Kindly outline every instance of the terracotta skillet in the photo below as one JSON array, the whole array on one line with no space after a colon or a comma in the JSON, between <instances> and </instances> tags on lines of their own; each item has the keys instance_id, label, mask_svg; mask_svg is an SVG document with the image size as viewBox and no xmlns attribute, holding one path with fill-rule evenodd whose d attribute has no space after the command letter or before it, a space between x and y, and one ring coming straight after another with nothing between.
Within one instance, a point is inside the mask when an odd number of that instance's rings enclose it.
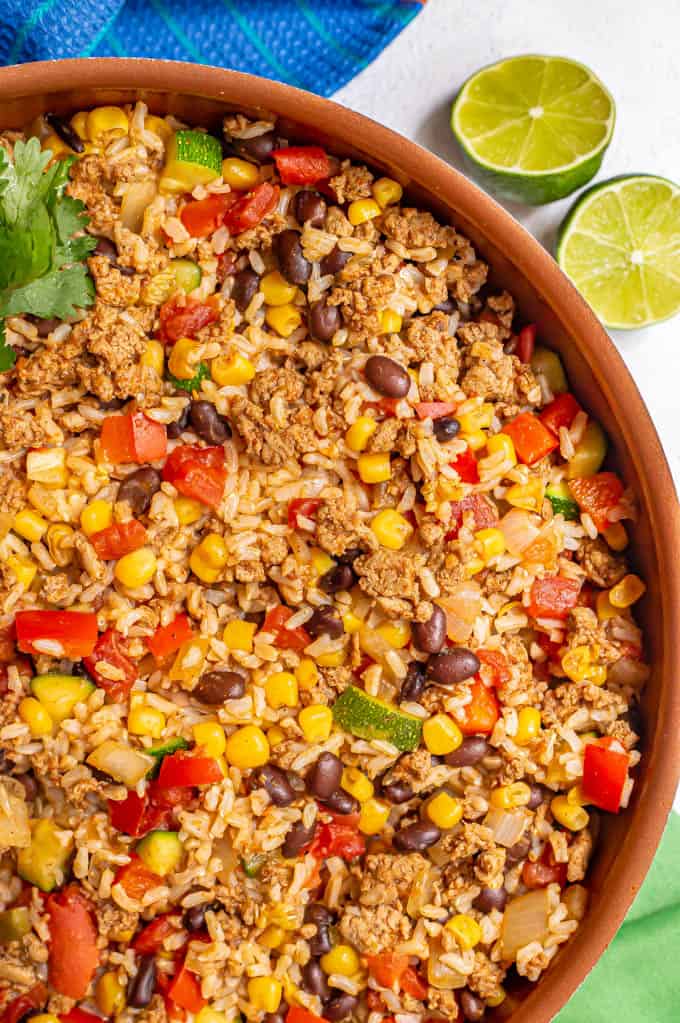
<instances>
[{"instance_id":1,"label":"terracotta skillet","mask_svg":"<svg viewBox=\"0 0 680 1023\"><path fill-rule=\"evenodd\" d=\"M362 159L403 182L410 198L450 221L469 237L493 270L493 282L514 294L525 319L537 322L540 336L560 352L578 399L603 423L612 443L612 463L639 495L640 515L633 542L633 556L649 590L640 607L653 673L642 700L647 722L643 756L631 808L624 814L606 820L589 880L592 896L588 913L578 932L542 979L512 1011L512 1023L548 1023L580 984L613 937L644 878L661 837L680 773L680 643L680 511L666 459L645 405L622 360L597 319L545 250L506 212L459 173L413 143L369 119L322 98L272 81L215 68L164 61L89 59L48 62L0 69L0 128L22 128L40 112L68 113L95 105L144 100L154 113L173 113L193 124L217 125L224 111L242 111L251 115L274 114L284 119L290 138L319 140L335 153ZM499 1015L509 1019L508 1007Z\"/></svg>"}]
</instances>

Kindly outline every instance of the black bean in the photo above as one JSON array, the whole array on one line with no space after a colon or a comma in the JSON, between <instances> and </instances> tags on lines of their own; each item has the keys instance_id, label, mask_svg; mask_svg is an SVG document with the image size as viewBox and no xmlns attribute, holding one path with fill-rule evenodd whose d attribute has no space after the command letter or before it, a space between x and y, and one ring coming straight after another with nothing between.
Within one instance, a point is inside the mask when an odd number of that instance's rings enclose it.
<instances>
[{"instance_id":1,"label":"black bean","mask_svg":"<svg viewBox=\"0 0 680 1023\"><path fill-rule=\"evenodd\" d=\"M302 969L302 986L304 990L311 994L319 997L323 1002L330 997L330 990L326 976L317 959L311 958Z\"/></svg>"},{"instance_id":2,"label":"black bean","mask_svg":"<svg viewBox=\"0 0 680 1023\"><path fill-rule=\"evenodd\" d=\"M416 648L424 652L435 654L441 650L446 640L447 622L446 614L439 605L434 604L432 614L426 622L415 622L412 626L412 639Z\"/></svg>"},{"instance_id":3,"label":"black bean","mask_svg":"<svg viewBox=\"0 0 680 1023\"><path fill-rule=\"evenodd\" d=\"M335 275L340 272L351 258L353 253L341 250L336 246L330 253L321 260L320 265L320 271L322 276L331 275Z\"/></svg>"},{"instance_id":4,"label":"black bean","mask_svg":"<svg viewBox=\"0 0 680 1023\"><path fill-rule=\"evenodd\" d=\"M210 908L210 904L199 904L186 910L183 916L183 924L186 929L191 932L197 932L201 931L206 927L205 918L207 909Z\"/></svg>"},{"instance_id":5,"label":"black bean","mask_svg":"<svg viewBox=\"0 0 680 1023\"><path fill-rule=\"evenodd\" d=\"M469 1023L480 1023L484 1018L486 1010L486 1003L466 987L460 994L459 999L460 1006L464 1019Z\"/></svg>"},{"instance_id":6,"label":"black bean","mask_svg":"<svg viewBox=\"0 0 680 1023\"><path fill-rule=\"evenodd\" d=\"M352 1015L358 1004L358 997L344 992L333 996L325 1005L323 1012L323 1018L329 1021L329 1023L336 1023Z\"/></svg>"},{"instance_id":7,"label":"black bean","mask_svg":"<svg viewBox=\"0 0 680 1023\"><path fill-rule=\"evenodd\" d=\"M508 895L506 889L502 886L498 888L483 887L480 893L473 902L473 906L482 913L488 913L495 909L502 912L507 902Z\"/></svg>"},{"instance_id":8,"label":"black bean","mask_svg":"<svg viewBox=\"0 0 680 1023\"><path fill-rule=\"evenodd\" d=\"M132 1008L145 1008L151 1001L156 987L156 968L155 957L149 954L140 957L137 973L130 981L128 985L127 1002Z\"/></svg>"},{"instance_id":9,"label":"black bean","mask_svg":"<svg viewBox=\"0 0 680 1023\"><path fill-rule=\"evenodd\" d=\"M332 594L341 591L350 589L354 584L356 578L350 566L345 564L338 564L332 568L321 577L318 582L318 587L328 594Z\"/></svg>"},{"instance_id":10,"label":"black bean","mask_svg":"<svg viewBox=\"0 0 680 1023\"><path fill-rule=\"evenodd\" d=\"M434 420L433 429L435 438L441 443L446 443L456 437L460 430L460 424L458 420L452 417L446 416Z\"/></svg>"},{"instance_id":11,"label":"black bean","mask_svg":"<svg viewBox=\"0 0 680 1023\"><path fill-rule=\"evenodd\" d=\"M67 121L55 114L51 113L47 113L44 118L57 136L71 149L76 153L83 153L85 149L84 143Z\"/></svg>"},{"instance_id":12,"label":"black bean","mask_svg":"<svg viewBox=\"0 0 680 1023\"><path fill-rule=\"evenodd\" d=\"M381 791L384 797L390 802L399 805L410 800L414 794L411 785L405 780L396 780L392 782L383 783L381 786Z\"/></svg>"},{"instance_id":13,"label":"black bean","mask_svg":"<svg viewBox=\"0 0 680 1023\"><path fill-rule=\"evenodd\" d=\"M536 810L540 805L553 797L555 794L540 784L535 783L530 785L530 797L527 805L529 810Z\"/></svg>"},{"instance_id":14,"label":"black bean","mask_svg":"<svg viewBox=\"0 0 680 1023\"><path fill-rule=\"evenodd\" d=\"M370 356L366 363L364 371L366 379L373 389L379 393L388 397L399 398L404 397L409 391L411 384L411 378L405 368L389 357L377 355L378 356Z\"/></svg>"},{"instance_id":15,"label":"black bean","mask_svg":"<svg viewBox=\"0 0 680 1023\"><path fill-rule=\"evenodd\" d=\"M523 837L517 841L514 845L506 849L506 858L510 863L515 863L525 859L527 857L531 847L531 840L527 837Z\"/></svg>"},{"instance_id":16,"label":"black bean","mask_svg":"<svg viewBox=\"0 0 680 1023\"><path fill-rule=\"evenodd\" d=\"M263 1023L285 1023L289 1007L287 1002L283 997L279 1004L277 1011L273 1013L267 1013L264 1017Z\"/></svg>"},{"instance_id":17,"label":"black bean","mask_svg":"<svg viewBox=\"0 0 680 1023\"><path fill-rule=\"evenodd\" d=\"M425 667L421 662L416 661L412 661L409 665L408 669L400 690L400 702L418 702L426 688Z\"/></svg>"},{"instance_id":18,"label":"black bean","mask_svg":"<svg viewBox=\"0 0 680 1023\"><path fill-rule=\"evenodd\" d=\"M306 791L306 786L305 781L301 776L289 768L285 773L289 784L294 792L298 795Z\"/></svg>"},{"instance_id":19,"label":"black bean","mask_svg":"<svg viewBox=\"0 0 680 1023\"><path fill-rule=\"evenodd\" d=\"M395 833L393 839L393 844L396 849L402 852L420 852L436 843L441 837L441 831L437 826L429 822L421 821L405 826Z\"/></svg>"},{"instance_id":20,"label":"black bean","mask_svg":"<svg viewBox=\"0 0 680 1023\"><path fill-rule=\"evenodd\" d=\"M452 686L464 681L477 673L480 667L480 662L477 656L469 649L462 647L455 647L445 652L432 655L428 660L426 669L428 677L433 681L444 686Z\"/></svg>"},{"instance_id":21,"label":"black bean","mask_svg":"<svg viewBox=\"0 0 680 1023\"><path fill-rule=\"evenodd\" d=\"M38 336L42 338L48 337L50 333L58 327L62 321L57 318L46 318L42 319L38 319L36 324Z\"/></svg>"},{"instance_id":22,"label":"black bean","mask_svg":"<svg viewBox=\"0 0 680 1023\"><path fill-rule=\"evenodd\" d=\"M342 761L335 755L329 752L323 752L309 770L306 776L306 782L307 790L313 795L323 800L328 799L339 787L343 769Z\"/></svg>"},{"instance_id":23,"label":"black bean","mask_svg":"<svg viewBox=\"0 0 680 1023\"><path fill-rule=\"evenodd\" d=\"M314 923L317 927L322 926L329 927L333 922L333 914L326 906L320 903L310 903L305 907L304 920L305 923Z\"/></svg>"},{"instance_id":24,"label":"black bean","mask_svg":"<svg viewBox=\"0 0 680 1023\"><path fill-rule=\"evenodd\" d=\"M311 274L311 263L304 257L300 240L300 234L292 229L287 229L276 236L275 241L276 252L279 260L281 272L285 279L293 284L300 285L304 284L308 281Z\"/></svg>"},{"instance_id":25,"label":"black bean","mask_svg":"<svg viewBox=\"0 0 680 1023\"><path fill-rule=\"evenodd\" d=\"M281 850L283 857L288 859L297 857L313 841L316 829L315 823L309 827L305 827L302 821L297 821L289 830L284 840Z\"/></svg>"},{"instance_id":26,"label":"black bean","mask_svg":"<svg viewBox=\"0 0 680 1023\"><path fill-rule=\"evenodd\" d=\"M31 801L35 799L38 793L38 785L36 780L32 773L27 772L15 776L16 780L20 782L24 789L26 800Z\"/></svg>"},{"instance_id":27,"label":"black bean","mask_svg":"<svg viewBox=\"0 0 680 1023\"><path fill-rule=\"evenodd\" d=\"M259 611L254 611L248 612L243 615L244 620L256 624L259 632L263 624L266 617L266 613L263 609Z\"/></svg>"},{"instance_id":28,"label":"black bean","mask_svg":"<svg viewBox=\"0 0 680 1023\"><path fill-rule=\"evenodd\" d=\"M138 517L147 511L154 495L161 487L161 477L158 471L150 466L146 466L135 471L127 476L120 485L117 496L117 502L125 501L129 506L133 516Z\"/></svg>"},{"instance_id":29,"label":"black bean","mask_svg":"<svg viewBox=\"0 0 680 1023\"><path fill-rule=\"evenodd\" d=\"M349 548L337 557L338 564L342 564L353 565L354 561L364 553L361 548Z\"/></svg>"},{"instance_id":30,"label":"black bean","mask_svg":"<svg viewBox=\"0 0 680 1023\"><path fill-rule=\"evenodd\" d=\"M94 255L103 256L113 262L117 261L118 252L115 244L109 239L104 237L100 237L93 252Z\"/></svg>"},{"instance_id":31,"label":"black bean","mask_svg":"<svg viewBox=\"0 0 680 1023\"><path fill-rule=\"evenodd\" d=\"M272 803L280 808L290 805L295 799L295 794L283 770L270 763L255 769L248 778L248 786L254 788L263 787L269 796Z\"/></svg>"},{"instance_id":32,"label":"black bean","mask_svg":"<svg viewBox=\"0 0 680 1023\"><path fill-rule=\"evenodd\" d=\"M272 151L279 147L279 139L273 131L269 131L255 137L246 139L232 139L231 141L235 151L242 157L259 164L270 160Z\"/></svg>"},{"instance_id":33,"label":"black bean","mask_svg":"<svg viewBox=\"0 0 680 1023\"><path fill-rule=\"evenodd\" d=\"M195 400L190 403L189 419L194 432L209 445L222 445L231 435L231 428L225 417L221 416L212 402L204 400Z\"/></svg>"},{"instance_id":34,"label":"black bean","mask_svg":"<svg viewBox=\"0 0 680 1023\"><path fill-rule=\"evenodd\" d=\"M309 312L308 325L311 336L317 340L326 343L330 341L342 325L342 319L340 311L337 306L328 305L325 300L321 299L312 305Z\"/></svg>"},{"instance_id":35,"label":"black bean","mask_svg":"<svg viewBox=\"0 0 680 1023\"><path fill-rule=\"evenodd\" d=\"M240 673L232 670L216 669L203 674L196 686L192 691L192 696L201 703L208 705L220 705L227 700L240 699L246 692L245 677Z\"/></svg>"},{"instance_id":36,"label":"black bean","mask_svg":"<svg viewBox=\"0 0 680 1023\"><path fill-rule=\"evenodd\" d=\"M339 788L324 800L324 804L328 809L337 814L344 815L348 815L359 812L360 805L358 800L343 789Z\"/></svg>"},{"instance_id":37,"label":"black bean","mask_svg":"<svg viewBox=\"0 0 680 1023\"><path fill-rule=\"evenodd\" d=\"M241 312L245 311L258 289L259 285L259 276L251 269L244 269L235 275L231 293L231 297L235 304L237 309Z\"/></svg>"},{"instance_id":38,"label":"black bean","mask_svg":"<svg viewBox=\"0 0 680 1023\"><path fill-rule=\"evenodd\" d=\"M446 756L446 762L449 766L462 768L476 765L479 762L490 753L490 747L487 741L481 736L470 736L463 739L462 744L453 752Z\"/></svg>"},{"instance_id":39,"label":"black bean","mask_svg":"<svg viewBox=\"0 0 680 1023\"><path fill-rule=\"evenodd\" d=\"M309 223L312 227L321 228L324 224L327 207L325 199L319 192L309 189L302 189L295 195L292 206L294 216L299 223Z\"/></svg>"},{"instance_id":40,"label":"black bean","mask_svg":"<svg viewBox=\"0 0 680 1023\"><path fill-rule=\"evenodd\" d=\"M183 431L187 428L189 420L189 404L186 404L177 419L169 423L167 427L167 435L169 439L178 439Z\"/></svg>"},{"instance_id":41,"label":"black bean","mask_svg":"<svg viewBox=\"0 0 680 1023\"><path fill-rule=\"evenodd\" d=\"M310 618L305 622L304 627L311 637L316 638L322 635L326 635L332 638L338 638L343 634L344 630L343 623L336 608L329 606L325 606L316 609Z\"/></svg>"},{"instance_id":42,"label":"black bean","mask_svg":"<svg viewBox=\"0 0 680 1023\"><path fill-rule=\"evenodd\" d=\"M436 311L440 311L450 315L456 311L457 307L456 303L449 297L446 300L434 307Z\"/></svg>"}]
</instances>

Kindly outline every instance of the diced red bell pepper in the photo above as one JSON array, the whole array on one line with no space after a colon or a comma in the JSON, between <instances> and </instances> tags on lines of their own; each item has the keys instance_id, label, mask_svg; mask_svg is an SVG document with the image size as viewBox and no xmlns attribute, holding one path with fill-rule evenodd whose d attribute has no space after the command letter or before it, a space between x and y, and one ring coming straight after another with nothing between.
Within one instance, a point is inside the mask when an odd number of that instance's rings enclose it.
<instances>
[{"instance_id":1,"label":"diced red bell pepper","mask_svg":"<svg viewBox=\"0 0 680 1023\"><path fill-rule=\"evenodd\" d=\"M180 219L186 229L192 237L202 238L211 235L221 226L225 214L229 207L235 203L236 199L232 192L225 195L211 195L201 200L188 202L183 208L180 214Z\"/></svg>"},{"instance_id":2,"label":"diced red bell pepper","mask_svg":"<svg viewBox=\"0 0 680 1023\"><path fill-rule=\"evenodd\" d=\"M547 576L537 579L533 582L530 594L530 602L526 610L532 618L566 619L570 610L576 606L580 590L580 584L577 580L563 577L559 576Z\"/></svg>"},{"instance_id":3,"label":"diced red bell pepper","mask_svg":"<svg viewBox=\"0 0 680 1023\"><path fill-rule=\"evenodd\" d=\"M617 813L620 808L623 792L627 778L630 759L628 754L597 743L588 743L585 748L582 788L587 801L608 812Z\"/></svg>"},{"instance_id":4,"label":"diced red bell pepper","mask_svg":"<svg viewBox=\"0 0 680 1023\"><path fill-rule=\"evenodd\" d=\"M322 502L320 499L312 499L298 498L290 501L288 507L288 525L290 529L297 529L301 528L298 521L298 515L309 519L313 519L315 514Z\"/></svg>"},{"instance_id":5,"label":"diced red bell pepper","mask_svg":"<svg viewBox=\"0 0 680 1023\"><path fill-rule=\"evenodd\" d=\"M479 482L479 475L477 461L472 451L469 447L457 457L455 461L449 462L450 466L456 470L462 482L471 483L475 483Z\"/></svg>"},{"instance_id":6,"label":"diced red bell pepper","mask_svg":"<svg viewBox=\"0 0 680 1023\"><path fill-rule=\"evenodd\" d=\"M132 947L139 955L156 954L163 946L164 940L177 932L179 919L178 914L166 913L157 917L153 920L138 933L132 942Z\"/></svg>"},{"instance_id":7,"label":"diced red bell pepper","mask_svg":"<svg viewBox=\"0 0 680 1023\"><path fill-rule=\"evenodd\" d=\"M183 963L173 979L166 994L175 1004L188 1011L194 1013L200 1012L206 1002L201 993L201 988L197 977Z\"/></svg>"},{"instance_id":8,"label":"diced red bell pepper","mask_svg":"<svg viewBox=\"0 0 680 1023\"><path fill-rule=\"evenodd\" d=\"M354 814L348 815L333 815L332 820L318 827L310 851L313 856L320 860L324 860L330 856L338 856L349 862L361 857L365 852L366 846L363 835L358 831L359 814Z\"/></svg>"},{"instance_id":9,"label":"diced red bell pepper","mask_svg":"<svg viewBox=\"0 0 680 1023\"><path fill-rule=\"evenodd\" d=\"M477 652L477 656L482 665L485 670L485 674L489 676L494 687L507 683L510 679L511 675L506 657L500 651L479 649Z\"/></svg>"},{"instance_id":10,"label":"diced red bell pepper","mask_svg":"<svg viewBox=\"0 0 680 1023\"><path fill-rule=\"evenodd\" d=\"M59 994L75 999L85 998L90 983L99 964L99 952L97 946L97 929L93 920L91 904L77 884L70 884L59 892L48 896L45 905L49 917L50 941L48 964L48 975L50 984Z\"/></svg>"},{"instance_id":11,"label":"diced red bell pepper","mask_svg":"<svg viewBox=\"0 0 680 1023\"><path fill-rule=\"evenodd\" d=\"M559 432L562 427L569 428L577 414L581 411L581 407L572 394L565 393L558 396L543 409L539 415L541 421L555 436L559 436Z\"/></svg>"},{"instance_id":12,"label":"diced red bell pepper","mask_svg":"<svg viewBox=\"0 0 680 1023\"><path fill-rule=\"evenodd\" d=\"M603 531L610 523L608 517L608 512L619 503L624 489L623 484L616 474L609 472L603 472L590 477L569 479L569 487L582 512L588 513L599 532Z\"/></svg>"},{"instance_id":13,"label":"diced red bell pepper","mask_svg":"<svg viewBox=\"0 0 680 1023\"><path fill-rule=\"evenodd\" d=\"M147 791L150 805L166 812L173 812L178 809L187 807L195 797L193 788L184 786L180 787L161 786L159 779L154 779L148 784Z\"/></svg>"},{"instance_id":14,"label":"diced red bell pepper","mask_svg":"<svg viewBox=\"0 0 680 1023\"><path fill-rule=\"evenodd\" d=\"M100 688L104 689L113 702L124 702L138 676L137 668L135 664L128 656L121 633L114 629L108 629L99 637L91 655L84 659L84 665L89 673ZM119 677L115 679L110 678L106 670L101 670L99 666L105 664L113 668Z\"/></svg>"},{"instance_id":15,"label":"diced red bell pepper","mask_svg":"<svg viewBox=\"0 0 680 1023\"><path fill-rule=\"evenodd\" d=\"M157 661L161 661L178 650L184 643L193 638L194 634L189 618L184 612L174 618L167 626L159 626L151 637L147 638L146 642L147 646Z\"/></svg>"},{"instance_id":16,"label":"diced red bell pepper","mask_svg":"<svg viewBox=\"0 0 680 1023\"><path fill-rule=\"evenodd\" d=\"M221 500L227 476L225 465L225 455L224 448L220 446L200 447L196 445L180 445L172 451L165 464L162 472L163 480L172 483L180 493L197 500L213 508L218 506Z\"/></svg>"},{"instance_id":17,"label":"diced red bell pepper","mask_svg":"<svg viewBox=\"0 0 680 1023\"><path fill-rule=\"evenodd\" d=\"M499 705L494 692L479 679L475 679L470 685L472 696L471 701L455 712L454 717L463 735L486 734L491 734L499 716Z\"/></svg>"},{"instance_id":18,"label":"diced red bell pepper","mask_svg":"<svg viewBox=\"0 0 680 1023\"><path fill-rule=\"evenodd\" d=\"M15 617L17 644L20 652L32 654L49 654L76 660L91 654L97 641L97 617L95 613L54 610L40 610L38 611L18 611Z\"/></svg>"},{"instance_id":19,"label":"diced red bell pepper","mask_svg":"<svg viewBox=\"0 0 680 1023\"><path fill-rule=\"evenodd\" d=\"M204 327L217 320L220 314L219 302L211 297L204 302L195 299L173 296L162 305L159 312L160 324L158 335L159 340L167 344L174 343L184 337L193 338Z\"/></svg>"},{"instance_id":20,"label":"diced red bell pepper","mask_svg":"<svg viewBox=\"0 0 680 1023\"><path fill-rule=\"evenodd\" d=\"M537 889L545 887L550 884L557 883L561 888L565 885L567 878L567 863L556 863L551 846L547 842L540 858L537 862L525 861L522 872L522 880L528 889Z\"/></svg>"},{"instance_id":21,"label":"diced red bell pepper","mask_svg":"<svg viewBox=\"0 0 680 1023\"><path fill-rule=\"evenodd\" d=\"M413 967L409 966L404 972L400 979L400 987L404 992L421 1001L427 997L428 991L428 985L419 975Z\"/></svg>"},{"instance_id":22,"label":"diced red bell pepper","mask_svg":"<svg viewBox=\"0 0 680 1023\"><path fill-rule=\"evenodd\" d=\"M504 426L502 431L512 439L518 459L525 464L532 465L556 449L559 445L557 438L541 421L535 414L524 412Z\"/></svg>"},{"instance_id":23,"label":"diced red bell pepper","mask_svg":"<svg viewBox=\"0 0 680 1023\"><path fill-rule=\"evenodd\" d=\"M517 356L521 362L527 364L531 362L534 352L537 329L536 324L529 324L521 329L518 336L516 351Z\"/></svg>"},{"instance_id":24,"label":"diced red bell pepper","mask_svg":"<svg viewBox=\"0 0 680 1023\"><path fill-rule=\"evenodd\" d=\"M472 512L474 521L474 527L475 531L493 526L498 522L498 515L496 507L482 494L472 493L459 500L451 503L452 520L451 524L452 528L447 532L445 539L448 541L457 538L462 521L465 513Z\"/></svg>"},{"instance_id":25,"label":"diced red bell pepper","mask_svg":"<svg viewBox=\"0 0 680 1023\"><path fill-rule=\"evenodd\" d=\"M391 989L395 983L399 981L409 966L409 956L390 952L385 952L367 957L368 970L381 987Z\"/></svg>"},{"instance_id":26,"label":"diced red bell pepper","mask_svg":"<svg viewBox=\"0 0 680 1023\"><path fill-rule=\"evenodd\" d=\"M78 1006L74 1006L65 1014L60 1014L58 1018L63 1023L102 1023L102 1017L96 1014L86 1011Z\"/></svg>"},{"instance_id":27,"label":"diced red bell pepper","mask_svg":"<svg viewBox=\"0 0 680 1023\"><path fill-rule=\"evenodd\" d=\"M111 560L118 559L140 548L146 543L147 537L146 528L137 520L133 519L123 523L114 523L106 528L91 535L90 541L99 557L103 560Z\"/></svg>"},{"instance_id":28,"label":"diced red bell pepper","mask_svg":"<svg viewBox=\"0 0 680 1023\"><path fill-rule=\"evenodd\" d=\"M114 884L120 884L130 898L141 899L147 891L157 887L163 883L162 878L153 872L144 864L140 858L133 854L129 863L119 868L114 878Z\"/></svg>"},{"instance_id":29,"label":"diced red bell pepper","mask_svg":"<svg viewBox=\"0 0 680 1023\"><path fill-rule=\"evenodd\" d=\"M132 789L123 801L108 800L109 813L112 826L122 833L135 837L141 837L148 832L165 826L168 822L169 810L150 801L148 793L141 797Z\"/></svg>"},{"instance_id":30,"label":"diced red bell pepper","mask_svg":"<svg viewBox=\"0 0 680 1023\"><path fill-rule=\"evenodd\" d=\"M434 420L440 418L451 415L456 409L456 404L452 402L419 402L414 405L417 414L420 419L430 418Z\"/></svg>"},{"instance_id":31,"label":"diced red bell pepper","mask_svg":"<svg viewBox=\"0 0 680 1023\"><path fill-rule=\"evenodd\" d=\"M285 1023L329 1023L326 1019L315 1014L299 1005L291 1005L288 1010L286 1017Z\"/></svg>"},{"instance_id":32,"label":"diced red bell pepper","mask_svg":"<svg viewBox=\"0 0 680 1023\"><path fill-rule=\"evenodd\" d=\"M268 611L260 631L267 633L272 633L275 638L275 645L280 649L290 649L300 652L306 648L313 640L304 628L300 626L294 629L285 629L285 624L293 614L291 609L283 605L279 605Z\"/></svg>"},{"instance_id":33,"label":"diced red bell pepper","mask_svg":"<svg viewBox=\"0 0 680 1023\"><path fill-rule=\"evenodd\" d=\"M133 462L139 464L143 464L164 458L167 451L167 435L165 426L150 419L141 411L125 415L115 415L106 417L103 422L100 439L103 450L113 464Z\"/></svg>"},{"instance_id":34,"label":"diced red bell pepper","mask_svg":"<svg viewBox=\"0 0 680 1023\"><path fill-rule=\"evenodd\" d=\"M313 146L293 146L276 150L272 153L280 179L285 184L311 185L329 178L331 174L331 163L328 155L321 147Z\"/></svg>"},{"instance_id":35,"label":"diced red bell pepper","mask_svg":"<svg viewBox=\"0 0 680 1023\"><path fill-rule=\"evenodd\" d=\"M252 190L239 197L229 208L224 215L224 224L233 235L252 229L264 220L277 207L280 189L268 182L263 182Z\"/></svg>"},{"instance_id":36,"label":"diced red bell pepper","mask_svg":"<svg viewBox=\"0 0 680 1023\"><path fill-rule=\"evenodd\" d=\"M181 750L163 757L158 779L159 788L169 788L206 785L221 781L223 777L222 771L217 760L212 757L198 756L189 751Z\"/></svg>"},{"instance_id":37,"label":"diced red bell pepper","mask_svg":"<svg viewBox=\"0 0 680 1023\"><path fill-rule=\"evenodd\" d=\"M48 997L48 990L45 984L38 982L26 992L13 998L4 1008L0 1017L0 1023L18 1023L25 1016L44 1006Z\"/></svg>"}]
</instances>

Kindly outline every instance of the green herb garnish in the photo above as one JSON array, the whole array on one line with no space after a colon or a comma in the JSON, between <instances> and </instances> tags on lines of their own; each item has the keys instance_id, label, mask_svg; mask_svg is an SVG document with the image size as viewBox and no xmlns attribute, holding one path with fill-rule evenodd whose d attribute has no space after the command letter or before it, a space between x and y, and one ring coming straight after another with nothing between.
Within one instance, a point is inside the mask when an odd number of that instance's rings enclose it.
<instances>
[{"instance_id":1,"label":"green herb garnish","mask_svg":"<svg viewBox=\"0 0 680 1023\"><path fill-rule=\"evenodd\" d=\"M192 392L200 389L201 382L209 376L209 368L206 362L200 362L198 366L196 374L191 379L179 379L168 372L167 379L174 387L191 393Z\"/></svg>"},{"instance_id":2,"label":"green herb garnish","mask_svg":"<svg viewBox=\"0 0 680 1023\"><path fill-rule=\"evenodd\" d=\"M84 203L64 194L73 158L56 161L46 170L52 155L49 150L42 151L38 140L34 138L26 142L15 142L13 163L4 147L0 147L0 372L8 370L15 362L15 353L5 340L5 317L30 313L38 317L64 319L74 314L77 308L90 306L94 299L94 286L83 261L96 244L96 238L81 234L88 222Z\"/></svg>"}]
</instances>

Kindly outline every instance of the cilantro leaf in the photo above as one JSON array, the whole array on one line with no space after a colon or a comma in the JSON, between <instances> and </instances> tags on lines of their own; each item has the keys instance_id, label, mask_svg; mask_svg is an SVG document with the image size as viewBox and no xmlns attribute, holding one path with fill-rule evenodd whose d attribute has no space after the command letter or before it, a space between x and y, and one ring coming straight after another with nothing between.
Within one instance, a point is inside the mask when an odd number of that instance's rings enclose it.
<instances>
[{"instance_id":1,"label":"cilantro leaf","mask_svg":"<svg viewBox=\"0 0 680 1023\"><path fill-rule=\"evenodd\" d=\"M94 286L83 264L72 264L64 269L52 271L35 280L13 290L4 298L0 307L4 316L18 315L28 313L44 318L56 317L62 319L74 314L76 308L90 305L94 297Z\"/></svg>"}]
</instances>

